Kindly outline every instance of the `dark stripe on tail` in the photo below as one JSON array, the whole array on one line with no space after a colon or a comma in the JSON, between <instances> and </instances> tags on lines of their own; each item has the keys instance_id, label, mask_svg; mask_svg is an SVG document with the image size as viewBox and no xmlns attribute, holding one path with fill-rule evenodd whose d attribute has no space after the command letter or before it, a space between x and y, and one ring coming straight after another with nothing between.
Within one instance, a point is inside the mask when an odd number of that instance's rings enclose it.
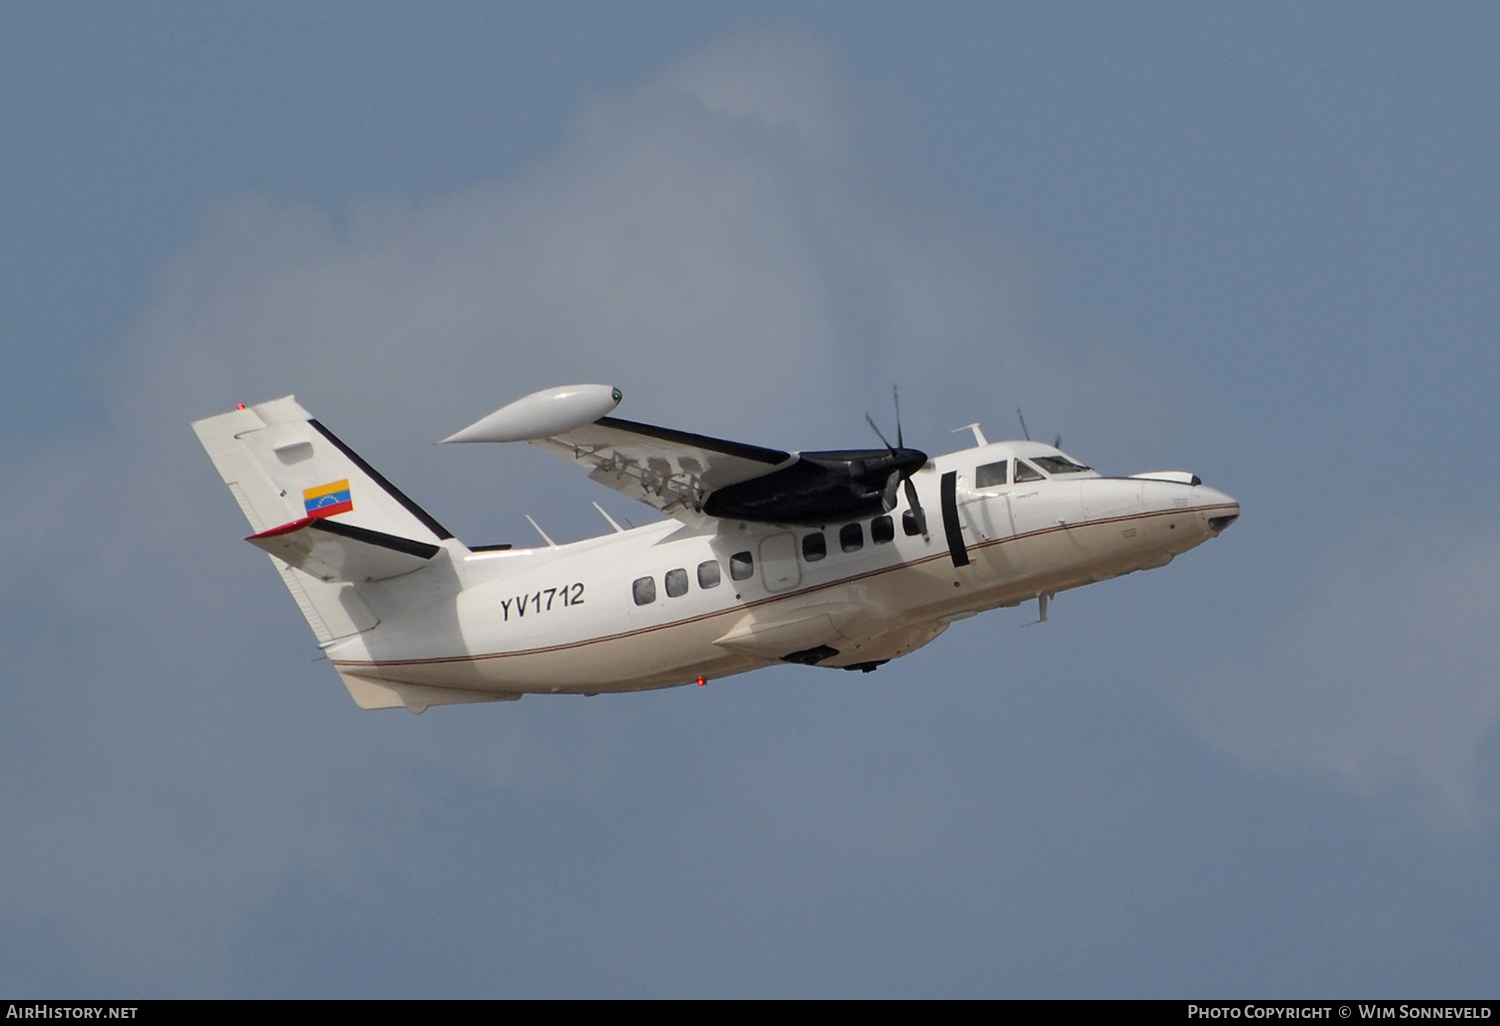
<instances>
[{"instance_id":1,"label":"dark stripe on tail","mask_svg":"<svg viewBox=\"0 0 1500 1026\"><path fill-rule=\"evenodd\" d=\"M441 551L439 546L364 528L329 519L317 518L307 524L310 528L361 542L378 546L421 558L430 560Z\"/></svg>"},{"instance_id":2,"label":"dark stripe on tail","mask_svg":"<svg viewBox=\"0 0 1500 1026\"><path fill-rule=\"evenodd\" d=\"M310 419L309 423L382 488L389 495L440 539L445 540L455 537L448 531L429 514L393 485L361 457L347 446L316 419Z\"/></svg>"}]
</instances>

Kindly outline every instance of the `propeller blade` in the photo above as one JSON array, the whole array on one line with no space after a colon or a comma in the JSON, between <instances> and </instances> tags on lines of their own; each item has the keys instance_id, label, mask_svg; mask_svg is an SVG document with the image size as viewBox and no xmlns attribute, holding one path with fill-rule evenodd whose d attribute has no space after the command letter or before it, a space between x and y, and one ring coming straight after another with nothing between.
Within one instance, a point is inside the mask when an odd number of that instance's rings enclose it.
<instances>
[{"instance_id":1,"label":"propeller blade","mask_svg":"<svg viewBox=\"0 0 1500 1026\"><path fill-rule=\"evenodd\" d=\"M895 508L902 479L901 471L897 470L890 474L885 485L882 496L882 513L888 513Z\"/></svg>"},{"instance_id":2,"label":"propeller blade","mask_svg":"<svg viewBox=\"0 0 1500 1026\"><path fill-rule=\"evenodd\" d=\"M883 489L881 497L884 512L890 512L897 504L898 489L904 484L905 491L909 506L920 527L924 540L930 540L925 514L911 477L912 469L897 469L889 475ZM900 412L898 387L893 383L892 391L897 425L897 444L893 447L869 413L864 414L866 421L893 457L906 453Z\"/></svg>"},{"instance_id":3,"label":"propeller blade","mask_svg":"<svg viewBox=\"0 0 1500 1026\"><path fill-rule=\"evenodd\" d=\"M924 511L921 506L915 485L909 476L905 476L903 480L908 503L917 520L925 542L931 540Z\"/></svg>"},{"instance_id":4,"label":"propeller blade","mask_svg":"<svg viewBox=\"0 0 1500 1026\"><path fill-rule=\"evenodd\" d=\"M902 433L902 424L899 403L899 392L896 384L893 383L893 398L898 434L897 448L904 448L904 441Z\"/></svg>"},{"instance_id":5,"label":"propeller blade","mask_svg":"<svg viewBox=\"0 0 1500 1026\"><path fill-rule=\"evenodd\" d=\"M889 451L894 452L895 448L889 442L883 434L876 423L870 415L866 412L865 419L869 425Z\"/></svg>"}]
</instances>

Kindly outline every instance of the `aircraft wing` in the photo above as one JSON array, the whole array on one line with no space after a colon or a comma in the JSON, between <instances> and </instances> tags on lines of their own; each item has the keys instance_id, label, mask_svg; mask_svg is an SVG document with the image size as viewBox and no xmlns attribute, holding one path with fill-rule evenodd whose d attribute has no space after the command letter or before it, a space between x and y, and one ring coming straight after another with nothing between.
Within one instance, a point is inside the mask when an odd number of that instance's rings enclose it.
<instances>
[{"instance_id":1,"label":"aircraft wing","mask_svg":"<svg viewBox=\"0 0 1500 1026\"><path fill-rule=\"evenodd\" d=\"M594 421L551 436L530 440L536 446L589 468L589 478L648 505L673 518L696 522L703 517L704 503L718 489L764 476L797 460L792 453L605 416Z\"/></svg>"},{"instance_id":2,"label":"aircraft wing","mask_svg":"<svg viewBox=\"0 0 1500 1026\"><path fill-rule=\"evenodd\" d=\"M606 385L576 385L538 392L510 404L443 440L447 442L528 442L588 468L590 478L690 525L701 526L716 518L757 522L812 525L887 513L896 506L898 489L904 481L910 505L919 503L909 476L928 462L925 453L903 447L794 453L619 419L607 415L621 400L621 392Z\"/></svg>"}]
</instances>

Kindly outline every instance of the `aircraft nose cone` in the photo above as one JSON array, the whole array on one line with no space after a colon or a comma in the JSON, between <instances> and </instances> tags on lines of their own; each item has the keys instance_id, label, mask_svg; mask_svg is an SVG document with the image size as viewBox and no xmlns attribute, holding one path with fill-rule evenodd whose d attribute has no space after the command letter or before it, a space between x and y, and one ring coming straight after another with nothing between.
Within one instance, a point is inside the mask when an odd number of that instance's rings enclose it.
<instances>
[{"instance_id":1,"label":"aircraft nose cone","mask_svg":"<svg viewBox=\"0 0 1500 1026\"><path fill-rule=\"evenodd\" d=\"M1226 494L1215 489L1200 485L1196 487L1198 505L1204 509L1209 530L1214 536L1218 536L1238 519L1241 511L1238 502Z\"/></svg>"}]
</instances>

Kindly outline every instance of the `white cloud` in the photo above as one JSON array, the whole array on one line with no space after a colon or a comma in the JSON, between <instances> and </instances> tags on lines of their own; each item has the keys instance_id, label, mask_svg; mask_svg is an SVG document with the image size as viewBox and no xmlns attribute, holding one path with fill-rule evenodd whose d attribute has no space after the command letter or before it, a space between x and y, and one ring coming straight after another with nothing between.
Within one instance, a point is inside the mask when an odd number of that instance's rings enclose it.
<instances>
[{"instance_id":1,"label":"white cloud","mask_svg":"<svg viewBox=\"0 0 1500 1026\"><path fill-rule=\"evenodd\" d=\"M1171 698L1210 743L1252 765L1280 771L1309 771L1373 800L1399 802L1438 827L1470 826L1490 812L1477 787L1484 770L1484 745L1500 724L1500 531L1442 528L1429 523L1398 523L1364 531L1310 575L1310 584L1288 596L1286 620L1269 632L1252 668L1212 681L1193 679Z\"/></svg>"}]
</instances>

